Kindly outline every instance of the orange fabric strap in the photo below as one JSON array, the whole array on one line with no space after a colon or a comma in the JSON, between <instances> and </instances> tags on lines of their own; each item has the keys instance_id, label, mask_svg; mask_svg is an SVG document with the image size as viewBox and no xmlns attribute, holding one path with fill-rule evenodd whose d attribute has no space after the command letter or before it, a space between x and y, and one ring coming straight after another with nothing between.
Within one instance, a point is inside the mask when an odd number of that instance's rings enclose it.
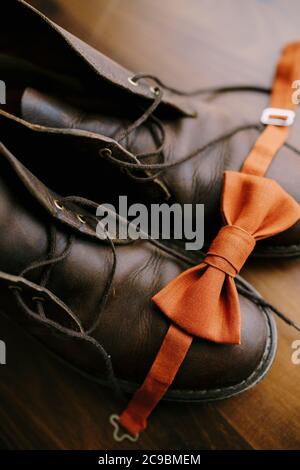
<instances>
[{"instance_id":1,"label":"orange fabric strap","mask_svg":"<svg viewBox=\"0 0 300 470\"><path fill-rule=\"evenodd\" d=\"M120 417L120 423L132 434L137 434L147 426L147 419L150 414L166 392L173 381L192 343L193 337L187 334L172 324L168 330L158 354L143 384L136 393L126 409Z\"/></svg>"},{"instance_id":2,"label":"orange fabric strap","mask_svg":"<svg viewBox=\"0 0 300 470\"><path fill-rule=\"evenodd\" d=\"M172 383L190 347L193 337L202 338L219 343L235 344L240 342L240 310L237 290L234 279L253 249L257 240L269 237L288 229L300 219L300 205L273 180L263 177L274 156L286 139L289 127L268 125L255 143L240 172L225 171L222 198L222 211L225 224L213 242L203 262L187 270L173 280L154 296L153 300L171 321L171 325L144 383L132 398L127 408L120 416L120 423L132 434L140 433L146 426L148 417ZM271 101L272 107L294 110L295 106L291 103L292 82L300 77L300 43L293 43L285 48L279 62L274 82Z\"/></svg>"},{"instance_id":3,"label":"orange fabric strap","mask_svg":"<svg viewBox=\"0 0 300 470\"><path fill-rule=\"evenodd\" d=\"M300 42L288 44L284 49L277 67L276 73L273 85L270 103L270 107L294 111L297 105L292 100L292 94L293 90L292 85L295 80L300 79ZM260 176L264 176L271 162L275 155L282 146L286 140L289 132L289 126L282 126L268 125L257 140L253 148L245 161L241 170L243 172Z\"/></svg>"}]
</instances>

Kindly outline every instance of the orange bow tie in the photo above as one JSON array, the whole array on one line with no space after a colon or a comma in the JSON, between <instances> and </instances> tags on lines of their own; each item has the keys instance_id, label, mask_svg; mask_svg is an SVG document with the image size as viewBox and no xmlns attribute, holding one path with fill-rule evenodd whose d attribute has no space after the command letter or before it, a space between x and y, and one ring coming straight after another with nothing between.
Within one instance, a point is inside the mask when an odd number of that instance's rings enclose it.
<instances>
[{"instance_id":1,"label":"orange bow tie","mask_svg":"<svg viewBox=\"0 0 300 470\"><path fill-rule=\"evenodd\" d=\"M254 248L256 241L279 233L293 225L300 217L300 205L290 196L273 180L236 172L225 171L222 206L224 219L227 224L221 229L211 245L203 262L199 265L187 270L172 281L152 299L167 316L177 325L185 331L194 336L221 343L240 343L240 313L238 297L235 283L233 278L240 270Z\"/></svg>"},{"instance_id":2,"label":"orange bow tie","mask_svg":"<svg viewBox=\"0 0 300 470\"><path fill-rule=\"evenodd\" d=\"M152 366L143 384L120 417L120 423L132 434L138 433L145 428L147 418L173 381L190 347L193 337L198 337L220 343L240 344L240 310L238 296L234 278L241 268L254 248L256 241L278 234L295 224L300 218L300 205L280 187L278 183L263 176L275 155L286 139L289 126L268 124L258 139L243 165L241 172L225 171L222 200L222 210L225 226L221 229L211 245L203 262L199 265L185 271L154 296L153 300L172 322ZM285 110L295 110L295 105L291 102L292 82L300 77L300 42L286 46L279 63L272 91L271 105L275 113Z\"/></svg>"}]
</instances>

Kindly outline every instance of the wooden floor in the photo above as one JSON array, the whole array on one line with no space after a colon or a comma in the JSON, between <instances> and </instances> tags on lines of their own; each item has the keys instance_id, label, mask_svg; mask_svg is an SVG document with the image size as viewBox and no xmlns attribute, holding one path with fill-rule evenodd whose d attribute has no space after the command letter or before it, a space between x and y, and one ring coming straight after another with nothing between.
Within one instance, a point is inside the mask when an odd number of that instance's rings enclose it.
<instances>
[{"instance_id":1,"label":"wooden floor","mask_svg":"<svg viewBox=\"0 0 300 470\"><path fill-rule=\"evenodd\" d=\"M128 448L153 449L300 449L300 365L293 365L291 360L292 350L291 343L300 336L278 320L279 338L279 350L273 368L266 379L254 389L236 398L215 404L197 405L175 404L161 404L153 415L148 429L136 444L116 444L112 439L108 416L118 409L118 404L107 391L87 381L58 362L18 328L1 319L1 338L7 342L8 364L0 367L0 447L26 449L124 449ZM253 0L249 2L234 0L125 0L34 0L30 1L63 26L134 71L152 72L174 86L184 88L231 83L235 82L269 84L279 50L284 43L290 40L300 38L300 4L298 0ZM251 261L242 273L266 298L293 318L300 320L300 259L281 261Z\"/></svg>"}]
</instances>

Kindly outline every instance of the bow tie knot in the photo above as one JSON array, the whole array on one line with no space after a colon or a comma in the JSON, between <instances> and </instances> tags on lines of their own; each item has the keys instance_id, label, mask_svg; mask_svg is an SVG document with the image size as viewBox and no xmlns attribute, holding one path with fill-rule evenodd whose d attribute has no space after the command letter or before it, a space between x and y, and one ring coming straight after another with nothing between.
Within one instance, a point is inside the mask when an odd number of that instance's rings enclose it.
<instances>
[{"instance_id":1,"label":"bow tie knot","mask_svg":"<svg viewBox=\"0 0 300 470\"><path fill-rule=\"evenodd\" d=\"M256 242L253 236L241 227L234 225L227 225L222 227L212 243L203 262L217 269L234 278L239 272L245 263L247 259L253 250Z\"/></svg>"}]
</instances>

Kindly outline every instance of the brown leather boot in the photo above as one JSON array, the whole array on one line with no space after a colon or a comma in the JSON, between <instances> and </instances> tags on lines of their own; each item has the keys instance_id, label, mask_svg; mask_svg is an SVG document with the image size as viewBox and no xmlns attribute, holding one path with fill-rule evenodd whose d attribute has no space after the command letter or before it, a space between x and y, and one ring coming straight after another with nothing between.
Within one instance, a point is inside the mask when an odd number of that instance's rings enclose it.
<instances>
[{"instance_id":1,"label":"brown leather boot","mask_svg":"<svg viewBox=\"0 0 300 470\"><path fill-rule=\"evenodd\" d=\"M76 186L68 187L68 181L79 179L71 171L66 183L64 198L59 193L62 186L51 178L51 189L46 188L50 183L48 170L52 165L52 173L61 176L59 160L61 153L55 153L55 149L63 150L61 133L40 134L41 140L37 139L38 133L30 140L31 130L22 127L16 121L12 139L22 149L16 157L2 143L0 149L0 270L1 310L21 324L62 359L99 382L113 386L117 390L132 393L145 377L169 326L169 321L151 300L152 296L177 275L191 265L191 261L182 254L168 249L156 241L139 240L133 243L109 239L101 240L96 236L95 203L87 200L82 192L76 197L68 197ZM266 374L273 360L276 347L276 329L268 306L248 283L237 277L236 281L241 306L242 332L241 344L230 345L213 343L196 337L186 358L165 398L177 400L200 401L219 399L232 396L253 386ZM36 143L54 156L51 162L44 152L35 151ZM8 134L8 129L1 124L1 135ZM70 157L78 159L75 148ZM41 180L37 178L35 173L40 173Z\"/></svg>"},{"instance_id":2,"label":"brown leather boot","mask_svg":"<svg viewBox=\"0 0 300 470\"><path fill-rule=\"evenodd\" d=\"M97 157L102 158L102 171L104 175L111 175L118 184L111 188L111 180L105 185L97 186L98 194L93 195L94 200L100 201L105 193L112 201L120 194L129 194L133 202L158 202L205 203L205 238L207 246L221 227L220 198L224 170L239 170L257 137L261 128L259 116L268 103L267 88L250 87L238 88L239 93L234 93L232 87L205 100L205 94L186 96L165 87L157 80L136 76L67 32L21 1L12 0L3 12L2 45L0 65L1 75L8 83L7 104L1 109L38 125L31 129L37 133L50 127L59 129L65 139L67 135L73 146L78 144L80 137L86 150L85 161L87 179L90 187L98 166ZM274 179L299 202L300 198L299 179L300 174L299 151L290 145L285 145L278 153L266 175ZM300 254L299 241L300 222L280 234L257 243L254 253L266 256L292 256ZM10 26L19 23L18 32Z\"/></svg>"}]
</instances>

